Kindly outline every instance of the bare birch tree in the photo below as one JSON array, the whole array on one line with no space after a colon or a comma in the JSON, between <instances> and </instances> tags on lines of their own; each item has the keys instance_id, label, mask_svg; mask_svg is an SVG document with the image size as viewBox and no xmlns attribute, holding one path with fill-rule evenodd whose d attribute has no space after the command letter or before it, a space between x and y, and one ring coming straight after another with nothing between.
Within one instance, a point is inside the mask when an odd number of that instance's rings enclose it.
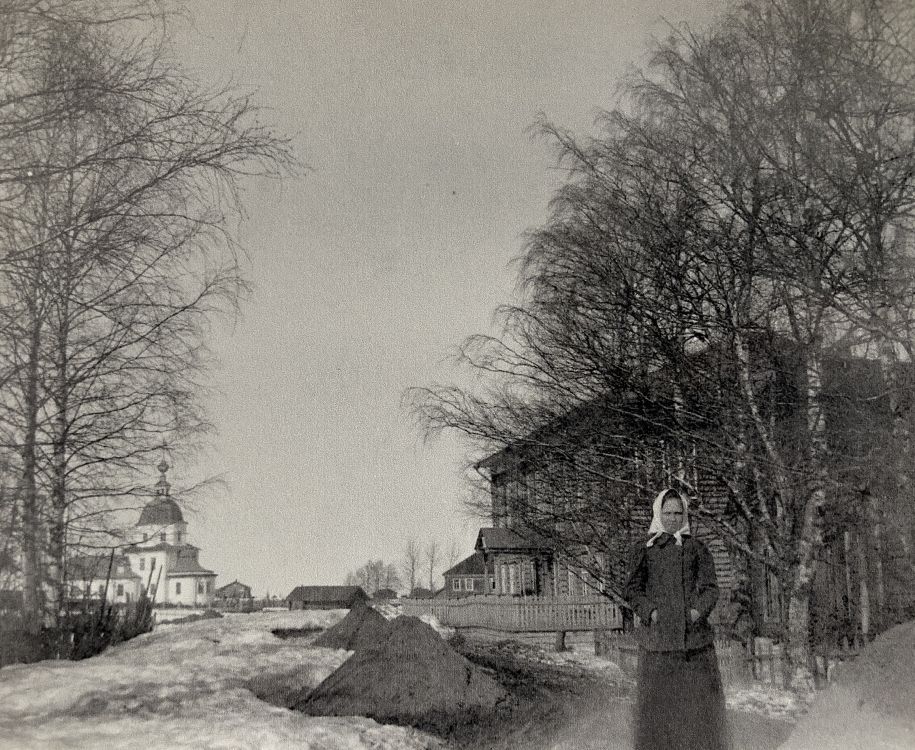
<instances>
[{"instance_id":1,"label":"bare birch tree","mask_svg":"<svg viewBox=\"0 0 915 750\"><path fill-rule=\"evenodd\" d=\"M284 142L256 121L256 107L229 89L203 89L166 60L167 39L136 39L129 45L107 25L87 27L54 19L51 30L33 43L38 50L27 73L40 96L30 101L32 127L7 142L27 171L17 177L17 211L0 222L4 249L2 265L5 338L0 353L11 378L4 402L9 443L20 456L22 479L20 490L26 600L31 630L41 621L39 595L46 582L56 611L65 579L67 547L84 539L103 545L117 543L107 535L139 489L140 469L163 442L190 452L208 428L199 397L205 392L208 322L212 315L232 310L243 286L228 220L242 210L236 185L243 174L280 174L292 164ZM51 560L42 582L41 559Z\"/></svg>"}]
</instances>

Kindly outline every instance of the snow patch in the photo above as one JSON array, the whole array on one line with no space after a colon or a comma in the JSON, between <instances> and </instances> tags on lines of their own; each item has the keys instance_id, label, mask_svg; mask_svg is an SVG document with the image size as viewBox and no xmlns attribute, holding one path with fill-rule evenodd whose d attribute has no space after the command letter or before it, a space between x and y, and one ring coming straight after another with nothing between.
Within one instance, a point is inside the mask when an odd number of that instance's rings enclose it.
<instances>
[{"instance_id":1,"label":"snow patch","mask_svg":"<svg viewBox=\"0 0 915 750\"><path fill-rule=\"evenodd\" d=\"M269 632L276 628L328 627L344 617L346 610L254 613L164 626L92 658L78 662L50 661L5 667L0 674L0 734L4 746L24 750L56 748L98 748L159 750L193 748L294 748L349 749L439 748L442 743L416 730L387 726L362 718L309 717L261 702L246 686L253 678L295 672L300 684L315 687L345 662L349 653L311 647L309 638L281 640Z\"/></svg>"}]
</instances>

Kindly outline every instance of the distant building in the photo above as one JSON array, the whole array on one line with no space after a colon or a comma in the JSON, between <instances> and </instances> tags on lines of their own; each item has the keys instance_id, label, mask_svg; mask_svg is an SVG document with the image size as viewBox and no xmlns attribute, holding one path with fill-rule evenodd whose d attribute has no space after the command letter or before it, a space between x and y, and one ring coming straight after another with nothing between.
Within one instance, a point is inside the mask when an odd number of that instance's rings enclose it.
<instances>
[{"instance_id":1,"label":"distant building","mask_svg":"<svg viewBox=\"0 0 915 750\"><path fill-rule=\"evenodd\" d=\"M477 551L444 572L443 576L445 580L444 592L446 597L452 598L495 593L495 577L493 572L494 568L490 565L488 570L482 551Z\"/></svg>"},{"instance_id":2,"label":"distant building","mask_svg":"<svg viewBox=\"0 0 915 750\"><path fill-rule=\"evenodd\" d=\"M165 477L169 465L163 460L158 466L160 473L154 497L143 509L133 533L132 543L121 554L81 556L69 560L67 577L70 584L70 599L106 597L110 602L125 603L134 601L145 591L159 604L194 606L210 606L213 599L216 573L203 567L198 560L199 548L187 542L187 524L177 503L170 496L170 485Z\"/></svg>"},{"instance_id":3,"label":"distant building","mask_svg":"<svg viewBox=\"0 0 915 750\"><path fill-rule=\"evenodd\" d=\"M368 601L368 596L360 586L306 586L298 586L285 598L289 609L338 609L351 608L361 602Z\"/></svg>"},{"instance_id":4,"label":"distant building","mask_svg":"<svg viewBox=\"0 0 915 750\"><path fill-rule=\"evenodd\" d=\"M232 582L216 589L214 593L214 602L223 602L236 600L249 600L253 598L251 587L236 580Z\"/></svg>"},{"instance_id":5,"label":"distant building","mask_svg":"<svg viewBox=\"0 0 915 750\"><path fill-rule=\"evenodd\" d=\"M398 598L398 593L394 590L390 588L380 588L373 593L372 598L374 600L389 600Z\"/></svg>"}]
</instances>

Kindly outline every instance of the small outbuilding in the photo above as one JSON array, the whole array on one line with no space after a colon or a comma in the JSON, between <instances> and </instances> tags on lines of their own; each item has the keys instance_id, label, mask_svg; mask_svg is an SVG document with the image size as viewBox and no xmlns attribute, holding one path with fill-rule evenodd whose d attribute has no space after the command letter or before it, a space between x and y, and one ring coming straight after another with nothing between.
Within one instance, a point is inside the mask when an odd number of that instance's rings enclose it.
<instances>
[{"instance_id":1,"label":"small outbuilding","mask_svg":"<svg viewBox=\"0 0 915 750\"><path fill-rule=\"evenodd\" d=\"M295 587L285 599L290 610L297 609L349 609L361 603L365 603L369 598L363 589L358 586L308 586L303 585Z\"/></svg>"},{"instance_id":2,"label":"small outbuilding","mask_svg":"<svg viewBox=\"0 0 915 750\"><path fill-rule=\"evenodd\" d=\"M214 599L218 601L246 599L252 599L252 593L251 587L236 580L216 589L214 593Z\"/></svg>"},{"instance_id":3,"label":"small outbuilding","mask_svg":"<svg viewBox=\"0 0 915 750\"><path fill-rule=\"evenodd\" d=\"M394 589L388 588L381 588L376 590L372 596L373 600L379 601L392 600L398 598L398 593Z\"/></svg>"},{"instance_id":4,"label":"small outbuilding","mask_svg":"<svg viewBox=\"0 0 915 750\"><path fill-rule=\"evenodd\" d=\"M213 603L216 608L231 611L252 611L254 602L251 587L236 580L216 589L214 593Z\"/></svg>"},{"instance_id":5,"label":"small outbuilding","mask_svg":"<svg viewBox=\"0 0 915 750\"><path fill-rule=\"evenodd\" d=\"M495 593L495 579L493 571L487 569L482 551L477 551L444 572L443 576L445 581L444 596L452 598Z\"/></svg>"}]
</instances>

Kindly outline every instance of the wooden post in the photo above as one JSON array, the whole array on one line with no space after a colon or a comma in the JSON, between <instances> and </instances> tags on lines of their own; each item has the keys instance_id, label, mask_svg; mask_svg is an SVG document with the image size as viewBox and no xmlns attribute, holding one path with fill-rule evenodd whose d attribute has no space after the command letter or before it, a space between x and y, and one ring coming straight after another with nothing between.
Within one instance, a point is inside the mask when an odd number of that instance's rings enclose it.
<instances>
[{"instance_id":1,"label":"wooden post","mask_svg":"<svg viewBox=\"0 0 915 750\"><path fill-rule=\"evenodd\" d=\"M868 578L868 565L864 542L865 530L859 529L857 536L858 571L859 581L859 617L861 634L865 644L869 641L871 611Z\"/></svg>"},{"instance_id":2,"label":"wooden post","mask_svg":"<svg viewBox=\"0 0 915 750\"><path fill-rule=\"evenodd\" d=\"M874 569L876 589L876 604L875 619L876 629L880 630L883 622L886 604L883 562L883 550L882 525L877 495L871 495L869 506L870 524L873 531L874 541Z\"/></svg>"},{"instance_id":3,"label":"wooden post","mask_svg":"<svg viewBox=\"0 0 915 750\"><path fill-rule=\"evenodd\" d=\"M852 573L851 572L851 536L850 531L846 530L843 534L844 562L846 591L845 590L846 612L846 620L849 624L854 622L853 609ZM846 636L853 638L854 633L846 633Z\"/></svg>"}]
</instances>

